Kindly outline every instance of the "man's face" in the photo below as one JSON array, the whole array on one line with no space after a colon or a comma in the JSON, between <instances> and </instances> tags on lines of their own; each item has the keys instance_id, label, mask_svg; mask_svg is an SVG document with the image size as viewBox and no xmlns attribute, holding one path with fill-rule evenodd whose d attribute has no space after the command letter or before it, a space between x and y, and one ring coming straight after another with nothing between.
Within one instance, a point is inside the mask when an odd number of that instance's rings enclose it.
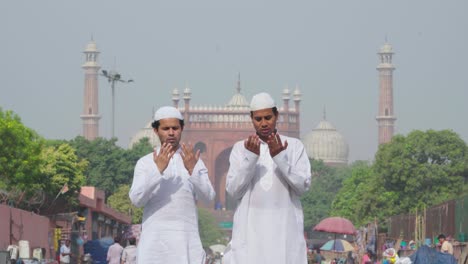
<instances>
[{"instance_id":1,"label":"man's face","mask_svg":"<svg viewBox=\"0 0 468 264\"><path fill-rule=\"evenodd\" d=\"M67 247L70 246L71 242L70 240L66 240L65 243Z\"/></svg>"},{"instance_id":2,"label":"man's face","mask_svg":"<svg viewBox=\"0 0 468 264\"><path fill-rule=\"evenodd\" d=\"M172 147L175 151L178 148L181 137L182 129L180 125L180 120L176 118L169 118L165 119L161 119L159 128L153 130L157 133L161 143L162 144L166 142L172 145Z\"/></svg>"},{"instance_id":3,"label":"man's face","mask_svg":"<svg viewBox=\"0 0 468 264\"><path fill-rule=\"evenodd\" d=\"M271 108L266 108L268 109L263 109L255 111L252 112L252 117L251 117L253 125L257 133L261 139L265 141L271 133L275 132L276 130L277 114L276 116Z\"/></svg>"}]
</instances>

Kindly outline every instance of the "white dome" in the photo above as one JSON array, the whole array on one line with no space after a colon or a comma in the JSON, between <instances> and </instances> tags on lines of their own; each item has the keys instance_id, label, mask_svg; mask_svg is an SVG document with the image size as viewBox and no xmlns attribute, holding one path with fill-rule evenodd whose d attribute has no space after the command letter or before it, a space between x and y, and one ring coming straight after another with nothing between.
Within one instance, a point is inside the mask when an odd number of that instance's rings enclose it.
<instances>
[{"instance_id":1,"label":"white dome","mask_svg":"<svg viewBox=\"0 0 468 264\"><path fill-rule=\"evenodd\" d=\"M131 148L141 140L139 139L146 138L144 137L149 138L149 143L150 143L152 147L161 146L160 141L158 137L155 133L151 125L150 121L145 127L139 130L135 136L133 136L129 144L129 148Z\"/></svg>"},{"instance_id":2,"label":"white dome","mask_svg":"<svg viewBox=\"0 0 468 264\"><path fill-rule=\"evenodd\" d=\"M226 105L227 107L240 108L248 108L249 106L249 105L246 99L242 94L238 93L236 93L230 100L228 104Z\"/></svg>"},{"instance_id":3,"label":"white dome","mask_svg":"<svg viewBox=\"0 0 468 264\"><path fill-rule=\"evenodd\" d=\"M322 160L326 164L334 165L339 164L347 164L348 160L349 148L347 143L343 136L333 127L333 125L325 120L322 120L317 127L307 134L302 140L305 146L307 154L311 158L318 160Z\"/></svg>"}]
</instances>

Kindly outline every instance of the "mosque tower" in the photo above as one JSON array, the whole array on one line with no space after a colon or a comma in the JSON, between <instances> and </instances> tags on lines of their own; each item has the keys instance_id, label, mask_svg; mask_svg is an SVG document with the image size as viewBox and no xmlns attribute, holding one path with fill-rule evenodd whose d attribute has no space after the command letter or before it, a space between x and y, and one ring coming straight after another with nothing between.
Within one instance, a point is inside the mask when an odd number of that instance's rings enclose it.
<instances>
[{"instance_id":1,"label":"mosque tower","mask_svg":"<svg viewBox=\"0 0 468 264\"><path fill-rule=\"evenodd\" d=\"M98 102L98 72L100 68L98 64L98 56L100 52L97 49L96 43L92 40L88 44L84 52L85 56L85 63L81 66L84 70L85 74L84 90L83 111L81 116L80 116L83 121L83 135L86 139L91 140L99 137L99 119L102 117L99 115Z\"/></svg>"},{"instance_id":2,"label":"mosque tower","mask_svg":"<svg viewBox=\"0 0 468 264\"><path fill-rule=\"evenodd\" d=\"M376 118L378 125L378 143L381 144L390 142L393 136L394 132L394 125L396 118L394 115L393 102L393 72L395 68L392 62L392 56L393 54L392 47L389 43L385 43L381 48L378 54L380 58L380 63L377 67L379 74L379 84L380 88L378 116Z\"/></svg>"}]
</instances>

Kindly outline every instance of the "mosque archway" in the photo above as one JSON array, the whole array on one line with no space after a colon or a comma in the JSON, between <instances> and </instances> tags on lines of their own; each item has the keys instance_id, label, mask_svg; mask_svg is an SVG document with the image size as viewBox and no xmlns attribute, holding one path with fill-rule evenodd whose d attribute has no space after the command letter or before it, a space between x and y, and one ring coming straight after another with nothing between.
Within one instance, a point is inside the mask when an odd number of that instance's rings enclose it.
<instances>
[{"instance_id":1,"label":"mosque archway","mask_svg":"<svg viewBox=\"0 0 468 264\"><path fill-rule=\"evenodd\" d=\"M225 190L226 182L226 178L229 167L229 158L232 148L233 147L229 147L221 152L216 158L215 163L215 181L214 186L216 193L215 204L215 208L220 209L219 207L229 210L233 210L235 205L232 204L232 199L229 199L228 195Z\"/></svg>"}]
</instances>

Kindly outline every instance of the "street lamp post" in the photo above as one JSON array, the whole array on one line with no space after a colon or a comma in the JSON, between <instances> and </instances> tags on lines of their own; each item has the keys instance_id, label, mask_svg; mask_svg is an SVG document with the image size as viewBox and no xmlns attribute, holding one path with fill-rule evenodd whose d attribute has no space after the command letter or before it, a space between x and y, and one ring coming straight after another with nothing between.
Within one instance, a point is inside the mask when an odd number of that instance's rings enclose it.
<instances>
[{"instance_id":1,"label":"street lamp post","mask_svg":"<svg viewBox=\"0 0 468 264\"><path fill-rule=\"evenodd\" d=\"M134 82L133 81L132 79L127 80L121 79L121 75L118 72L114 71L110 71L102 70L102 74L101 75L107 78L109 83L111 83L112 99L112 124L111 122L112 130L112 138L114 138L115 134L114 135L115 112L115 83L116 81L126 83Z\"/></svg>"}]
</instances>

